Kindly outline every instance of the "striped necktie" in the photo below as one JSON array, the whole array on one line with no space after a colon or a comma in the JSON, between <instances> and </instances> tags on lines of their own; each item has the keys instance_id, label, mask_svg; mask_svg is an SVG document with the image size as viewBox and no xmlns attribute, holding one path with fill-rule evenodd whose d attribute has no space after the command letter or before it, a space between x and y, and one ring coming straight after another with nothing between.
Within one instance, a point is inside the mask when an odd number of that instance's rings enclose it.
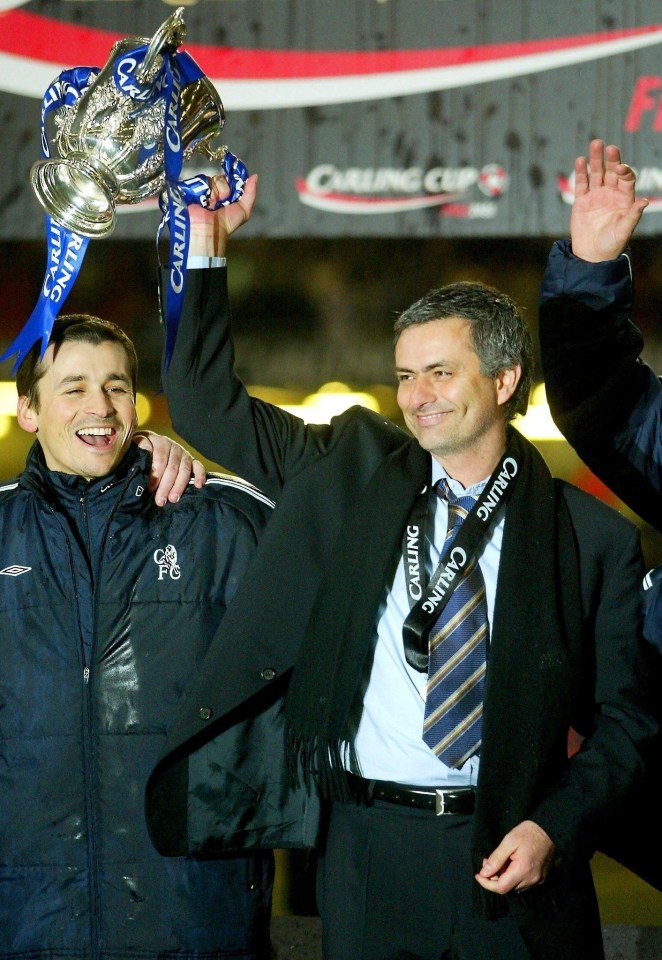
<instances>
[{"instance_id":1,"label":"striped necktie","mask_svg":"<svg viewBox=\"0 0 662 960\"><path fill-rule=\"evenodd\" d=\"M448 767L459 768L480 749L488 635L488 623L484 580L477 560L468 565L461 580L429 633L429 661L423 739L435 755ZM442 479L437 486L437 493L448 501L448 526L445 549L452 543L462 523L476 502L472 496L454 497L446 481Z\"/></svg>"}]
</instances>

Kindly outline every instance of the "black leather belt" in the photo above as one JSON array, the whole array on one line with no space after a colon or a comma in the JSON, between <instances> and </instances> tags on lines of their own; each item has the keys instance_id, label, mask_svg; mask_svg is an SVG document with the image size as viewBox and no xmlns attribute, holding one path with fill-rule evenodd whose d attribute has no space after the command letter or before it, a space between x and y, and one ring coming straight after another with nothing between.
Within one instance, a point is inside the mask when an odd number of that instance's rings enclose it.
<instances>
[{"instance_id":1,"label":"black leather belt","mask_svg":"<svg viewBox=\"0 0 662 960\"><path fill-rule=\"evenodd\" d=\"M360 803L369 805L376 800L394 804L433 811L437 815L470 814L474 812L475 800L475 788L443 788L435 789L415 786L393 782L367 779L350 773L345 774L350 797Z\"/></svg>"}]
</instances>

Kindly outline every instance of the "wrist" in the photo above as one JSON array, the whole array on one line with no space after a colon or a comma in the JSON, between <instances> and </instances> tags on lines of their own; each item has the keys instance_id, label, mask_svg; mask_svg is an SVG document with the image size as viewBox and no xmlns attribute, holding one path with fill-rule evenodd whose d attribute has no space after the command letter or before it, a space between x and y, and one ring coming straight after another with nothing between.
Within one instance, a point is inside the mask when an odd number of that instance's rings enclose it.
<instances>
[{"instance_id":1,"label":"wrist","mask_svg":"<svg viewBox=\"0 0 662 960\"><path fill-rule=\"evenodd\" d=\"M570 251L575 258L584 262L592 264L606 263L615 262L625 253L625 249L617 251L612 256L611 251L602 255L592 250L579 248L571 242L570 247Z\"/></svg>"},{"instance_id":2,"label":"wrist","mask_svg":"<svg viewBox=\"0 0 662 960\"><path fill-rule=\"evenodd\" d=\"M204 228L200 231L200 224L192 225L188 253L189 257L201 256L204 257L224 257L226 252L227 240L227 236L224 230Z\"/></svg>"}]
</instances>

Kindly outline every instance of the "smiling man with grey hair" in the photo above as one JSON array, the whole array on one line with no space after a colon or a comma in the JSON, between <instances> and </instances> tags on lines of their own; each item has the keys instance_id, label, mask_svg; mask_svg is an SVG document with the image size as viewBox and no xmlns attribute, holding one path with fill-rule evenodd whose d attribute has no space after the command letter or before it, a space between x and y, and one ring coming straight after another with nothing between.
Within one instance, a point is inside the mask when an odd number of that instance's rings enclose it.
<instances>
[{"instance_id":1,"label":"smiling man with grey hair","mask_svg":"<svg viewBox=\"0 0 662 960\"><path fill-rule=\"evenodd\" d=\"M281 775L285 783L314 783L327 805L317 887L325 960L434 960L451 956L465 960L599 960L604 954L589 862L599 833L618 816L642 776L641 750L657 729L648 707L636 590L643 563L635 526L570 484L554 480L537 450L509 423L515 411L526 409L532 352L524 321L506 296L481 284L454 284L433 292L406 311L396 325L395 361L399 405L410 434L363 407L353 407L327 424L309 424L247 393L234 368L225 265L225 240L251 213L257 184L251 177L241 201L214 213L192 210L191 254L210 265L190 272L184 311L164 384L176 430L200 450L259 484L277 504L252 568L251 588L239 592L225 622L223 643L213 646L167 743L166 756L182 753L202 735L205 722L195 710L198 702L231 716L277 676L290 680L285 705L289 763ZM566 742L571 724L586 736L581 751L569 759ZM210 834L222 824L227 804L219 792ZM242 647L229 684L225 669L229 649Z\"/></svg>"}]
</instances>

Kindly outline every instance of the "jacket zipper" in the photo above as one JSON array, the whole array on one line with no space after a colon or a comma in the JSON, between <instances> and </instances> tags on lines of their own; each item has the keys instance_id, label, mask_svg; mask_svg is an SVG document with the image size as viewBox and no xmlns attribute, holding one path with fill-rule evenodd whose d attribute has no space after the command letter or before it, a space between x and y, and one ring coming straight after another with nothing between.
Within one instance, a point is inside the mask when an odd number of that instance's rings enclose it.
<instances>
[{"instance_id":1,"label":"jacket zipper","mask_svg":"<svg viewBox=\"0 0 662 960\"><path fill-rule=\"evenodd\" d=\"M122 489L110 513L101 535L98 559L95 569L93 562L87 517L85 496L80 498L85 521L86 540L88 545L88 557L93 577L92 592L93 610L92 633L90 647L90 665L94 660L94 652L96 648L99 599L101 575L104 555L104 547L113 518L123 500L126 491L136 471L135 465L129 472ZM91 852L94 869L92 877L94 901L92 930L93 934L92 947L92 957L97 960L101 957L99 902L100 904L99 877L100 872L96 854L100 844L93 842ZM92 685L95 677L91 672L91 667L87 666L82 672L88 695L86 699L90 755L94 749L92 714ZM96 819L93 806L90 815L94 828L93 835L96 841ZM93 783L94 760L90 758L90 783Z\"/></svg>"},{"instance_id":2,"label":"jacket zipper","mask_svg":"<svg viewBox=\"0 0 662 960\"><path fill-rule=\"evenodd\" d=\"M80 654L83 665L83 707L84 711L83 730L84 799L87 818L87 856L90 896L90 938L94 948L94 956L98 955L96 948L99 934L98 889L94 838L96 833L96 827L92 794L93 774L92 743L92 723L89 681L91 671L86 661L84 641L80 626L80 615L76 619L80 644ZM67 525L63 523L57 512L49 505L50 510L63 530L68 554L77 612L80 607L80 597L71 541Z\"/></svg>"},{"instance_id":3,"label":"jacket zipper","mask_svg":"<svg viewBox=\"0 0 662 960\"><path fill-rule=\"evenodd\" d=\"M90 896L90 938L92 946L91 960L99 960L101 951L100 936L100 910L99 873L96 852L98 845L96 841L96 820L92 787L94 779L92 696L92 686L94 676L86 659L84 640L80 625L80 614L76 621L80 645L80 653L83 667L84 707L83 754L84 772L85 804L87 815L87 855ZM126 490L137 471L134 464L125 480L123 489L119 496L103 530L98 564L94 576L92 592L93 608L93 619L90 649L90 665L92 661L97 629L98 590L103 557L103 548L112 520L124 497ZM70 534L67 525L50 503L46 501L47 507L63 530L68 554L76 608L80 612L80 598ZM86 501L84 495L80 500L87 528ZM89 536L87 536L89 562L92 567L89 545Z\"/></svg>"}]
</instances>

